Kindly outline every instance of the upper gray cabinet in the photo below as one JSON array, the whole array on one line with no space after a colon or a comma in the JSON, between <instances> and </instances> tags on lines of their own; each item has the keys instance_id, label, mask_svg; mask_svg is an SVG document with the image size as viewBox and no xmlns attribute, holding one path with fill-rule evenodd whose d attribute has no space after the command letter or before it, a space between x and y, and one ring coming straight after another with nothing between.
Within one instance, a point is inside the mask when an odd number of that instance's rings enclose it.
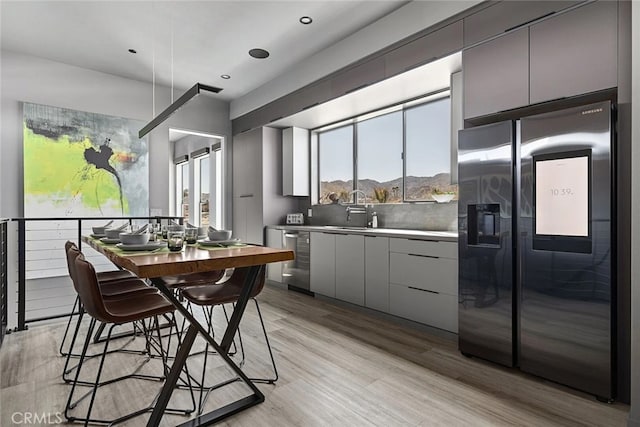
<instances>
[{"instance_id":1,"label":"upper gray cabinet","mask_svg":"<svg viewBox=\"0 0 640 427\"><path fill-rule=\"evenodd\" d=\"M291 114L296 113L307 109L331 99L331 79L322 79L324 80L317 81L294 92L288 97L291 107Z\"/></svg>"},{"instance_id":2,"label":"upper gray cabinet","mask_svg":"<svg viewBox=\"0 0 640 427\"><path fill-rule=\"evenodd\" d=\"M384 79L384 57L379 57L347 69L332 77L331 82L331 93L334 97L338 97L364 87L370 84L375 83Z\"/></svg>"},{"instance_id":3,"label":"upper gray cabinet","mask_svg":"<svg viewBox=\"0 0 640 427\"><path fill-rule=\"evenodd\" d=\"M282 163L282 194L285 196L309 196L309 130L297 127L286 128L282 132L282 152L283 156Z\"/></svg>"},{"instance_id":4,"label":"upper gray cabinet","mask_svg":"<svg viewBox=\"0 0 640 427\"><path fill-rule=\"evenodd\" d=\"M463 31L463 26L462 21L458 21L440 29L425 35L401 46L391 51L385 55L385 76L389 77L393 76L452 53L462 49Z\"/></svg>"},{"instance_id":5,"label":"upper gray cabinet","mask_svg":"<svg viewBox=\"0 0 640 427\"><path fill-rule=\"evenodd\" d=\"M598 1L530 26L530 100L532 104L559 98L577 95L617 86L617 2L609 1Z\"/></svg>"},{"instance_id":6,"label":"upper gray cabinet","mask_svg":"<svg viewBox=\"0 0 640 427\"><path fill-rule=\"evenodd\" d=\"M529 103L529 81L528 28L526 27L463 51L462 61L463 65L464 109L464 118L471 118L524 106Z\"/></svg>"},{"instance_id":7,"label":"upper gray cabinet","mask_svg":"<svg viewBox=\"0 0 640 427\"><path fill-rule=\"evenodd\" d=\"M513 31L463 50L464 118L469 119L521 107L617 87L617 72L618 2L602 0L585 4Z\"/></svg>"},{"instance_id":8,"label":"upper gray cabinet","mask_svg":"<svg viewBox=\"0 0 640 427\"><path fill-rule=\"evenodd\" d=\"M509 30L526 24L540 18L562 10L581 2L583 1L531 1L504 1L498 2L469 16L464 19L464 45L469 46L505 32Z\"/></svg>"}]
</instances>

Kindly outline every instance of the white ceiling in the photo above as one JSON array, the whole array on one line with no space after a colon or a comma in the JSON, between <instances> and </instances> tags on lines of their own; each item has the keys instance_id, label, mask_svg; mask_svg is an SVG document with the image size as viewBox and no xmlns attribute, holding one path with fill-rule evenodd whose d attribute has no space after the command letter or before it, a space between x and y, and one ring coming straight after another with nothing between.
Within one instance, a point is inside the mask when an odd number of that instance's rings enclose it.
<instances>
[{"instance_id":1,"label":"white ceiling","mask_svg":"<svg viewBox=\"0 0 640 427\"><path fill-rule=\"evenodd\" d=\"M408 3L400 0L258 1L161 1L19 1L1 0L1 49L25 53L73 65L151 83L155 72L155 83L175 88L176 97L197 82L224 88L217 98L229 100L237 98L281 75L291 66L311 56ZM267 60L252 59L247 52L256 46L272 53ZM312 17L314 21L311 25L301 25L298 20L303 14ZM129 47L138 50L136 55L128 53ZM229 74L231 79L223 80L220 74Z\"/></svg>"}]
</instances>

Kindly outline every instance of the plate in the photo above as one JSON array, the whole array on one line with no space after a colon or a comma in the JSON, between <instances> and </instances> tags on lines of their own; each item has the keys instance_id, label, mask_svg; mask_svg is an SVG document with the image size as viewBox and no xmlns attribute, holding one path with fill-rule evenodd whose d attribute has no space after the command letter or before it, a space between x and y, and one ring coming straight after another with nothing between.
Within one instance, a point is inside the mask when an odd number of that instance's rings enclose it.
<instances>
[{"instance_id":1,"label":"plate","mask_svg":"<svg viewBox=\"0 0 640 427\"><path fill-rule=\"evenodd\" d=\"M106 234L90 234L91 237L95 239L101 239L106 237Z\"/></svg>"},{"instance_id":2,"label":"plate","mask_svg":"<svg viewBox=\"0 0 640 427\"><path fill-rule=\"evenodd\" d=\"M236 244L241 243L240 238L235 238L237 239L223 240L214 240L204 239L198 240L198 243L204 246L228 246Z\"/></svg>"},{"instance_id":3,"label":"plate","mask_svg":"<svg viewBox=\"0 0 640 427\"><path fill-rule=\"evenodd\" d=\"M106 244L115 244L120 243L120 239L114 239L106 237L104 237L100 239L100 241Z\"/></svg>"},{"instance_id":4,"label":"plate","mask_svg":"<svg viewBox=\"0 0 640 427\"><path fill-rule=\"evenodd\" d=\"M154 243L127 245L120 243L116 244L116 247L122 250L127 251L142 251L155 250L161 248L166 247L166 243Z\"/></svg>"}]
</instances>

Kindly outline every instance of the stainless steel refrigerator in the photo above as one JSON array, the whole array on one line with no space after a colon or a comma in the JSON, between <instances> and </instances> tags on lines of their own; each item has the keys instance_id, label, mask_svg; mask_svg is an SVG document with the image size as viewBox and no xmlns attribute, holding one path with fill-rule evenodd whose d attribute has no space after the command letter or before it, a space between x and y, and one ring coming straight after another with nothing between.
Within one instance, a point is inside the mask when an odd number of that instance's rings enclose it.
<instances>
[{"instance_id":1,"label":"stainless steel refrigerator","mask_svg":"<svg viewBox=\"0 0 640 427\"><path fill-rule=\"evenodd\" d=\"M608 101L465 129L459 135L459 348L464 354L479 357L509 366L516 366L525 371L582 390L608 400L614 397L615 318L614 203L612 105Z\"/></svg>"}]
</instances>

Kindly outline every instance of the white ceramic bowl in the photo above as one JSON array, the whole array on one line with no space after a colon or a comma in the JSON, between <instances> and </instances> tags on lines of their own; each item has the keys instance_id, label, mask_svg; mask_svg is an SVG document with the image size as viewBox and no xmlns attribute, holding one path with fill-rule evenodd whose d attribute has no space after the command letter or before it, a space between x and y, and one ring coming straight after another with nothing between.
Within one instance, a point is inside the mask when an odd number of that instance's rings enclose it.
<instances>
[{"instance_id":1,"label":"white ceramic bowl","mask_svg":"<svg viewBox=\"0 0 640 427\"><path fill-rule=\"evenodd\" d=\"M440 203L447 203L451 201L456 196L453 194L432 194L433 199L437 202Z\"/></svg>"},{"instance_id":2,"label":"white ceramic bowl","mask_svg":"<svg viewBox=\"0 0 640 427\"><path fill-rule=\"evenodd\" d=\"M142 245L148 243L150 237L149 233L134 234L130 233L120 233L119 236L121 243L127 245Z\"/></svg>"},{"instance_id":3,"label":"white ceramic bowl","mask_svg":"<svg viewBox=\"0 0 640 427\"><path fill-rule=\"evenodd\" d=\"M119 235L124 232L122 231L124 230L112 229L106 229L104 234L106 234L106 237L110 239L119 239Z\"/></svg>"},{"instance_id":4,"label":"white ceramic bowl","mask_svg":"<svg viewBox=\"0 0 640 427\"><path fill-rule=\"evenodd\" d=\"M92 227L93 234L98 235L105 235L105 231L109 228L107 227L103 227L103 226L101 227Z\"/></svg>"},{"instance_id":5,"label":"white ceramic bowl","mask_svg":"<svg viewBox=\"0 0 640 427\"><path fill-rule=\"evenodd\" d=\"M219 230L213 231L209 230L208 232L208 236L209 240L214 241L223 241L228 240L231 238L232 232L231 230Z\"/></svg>"},{"instance_id":6,"label":"white ceramic bowl","mask_svg":"<svg viewBox=\"0 0 640 427\"><path fill-rule=\"evenodd\" d=\"M168 225L167 230L170 231L183 231L185 230L185 226L184 225L172 224L173 225Z\"/></svg>"}]
</instances>

